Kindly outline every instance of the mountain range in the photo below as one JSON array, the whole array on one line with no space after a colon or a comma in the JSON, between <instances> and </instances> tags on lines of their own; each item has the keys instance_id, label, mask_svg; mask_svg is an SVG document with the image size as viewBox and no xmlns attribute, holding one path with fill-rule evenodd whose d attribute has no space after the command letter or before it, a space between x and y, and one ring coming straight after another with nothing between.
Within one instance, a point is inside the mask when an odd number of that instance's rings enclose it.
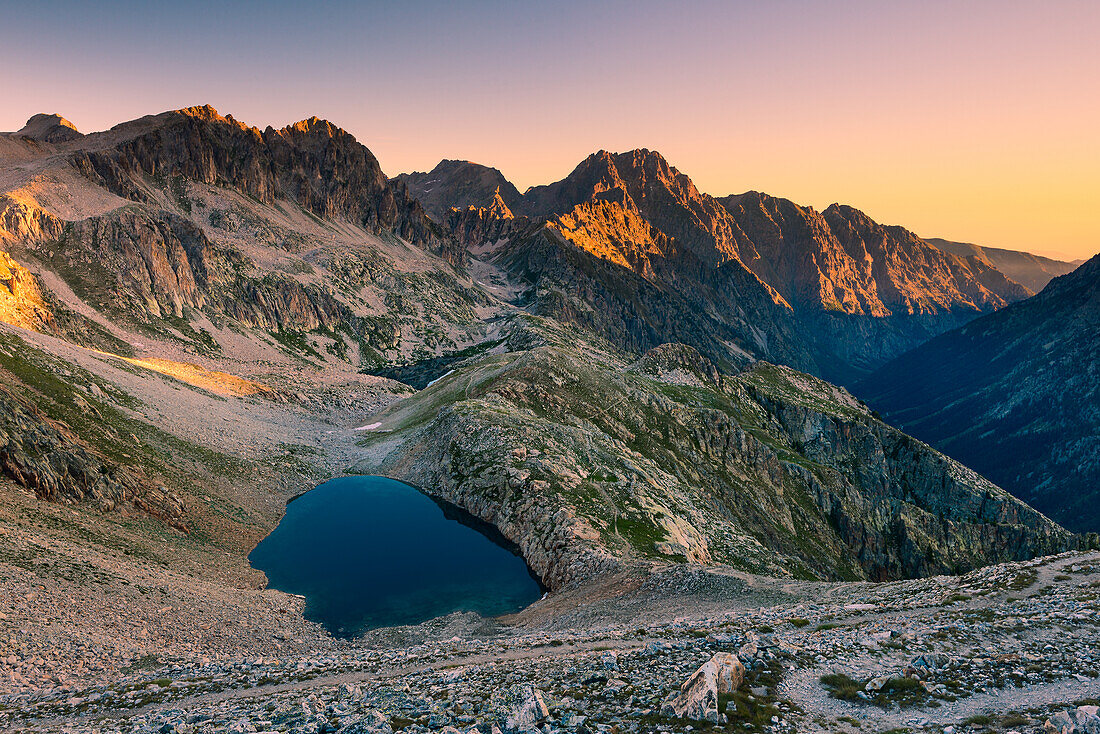
<instances>
[{"instance_id":1,"label":"mountain range","mask_svg":"<svg viewBox=\"0 0 1100 734\"><path fill-rule=\"evenodd\" d=\"M322 475L348 466L407 479L500 528L550 589L559 590L626 569L673 563L714 563L774 575L824 579L885 579L953 572L1088 544L956 461L888 426L855 396L825 380L850 384L933 335L1040 300L982 256L947 253L902 228L878 224L854 208L834 204L822 212L756 191L715 199L653 151L595 152L562 181L518 192L495 169L447 160L430 173L386 178L372 153L344 130L317 118L263 131L203 106L152 115L85 136L59 116L36 116L19 132L0 135L0 316L6 323L0 385L13 397L0 403L9 430L0 452L9 479L37 498L106 513L132 513L189 536L193 552L246 575L241 549L271 529L285 500ZM48 458L31 451L18 434L39 436Z\"/></svg>"},{"instance_id":2,"label":"mountain range","mask_svg":"<svg viewBox=\"0 0 1100 734\"><path fill-rule=\"evenodd\" d=\"M1007 276L1034 292L1039 292L1055 277L1071 272L1083 263L1083 260L1066 262L1030 253L982 246L966 243L949 241L939 238L925 238L926 242L944 251L963 257L974 257L1001 271Z\"/></svg>"},{"instance_id":3,"label":"mountain range","mask_svg":"<svg viewBox=\"0 0 1100 734\"><path fill-rule=\"evenodd\" d=\"M670 335L696 347L720 365L743 365L746 357L777 360L845 384L934 335L1030 295L1034 292L997 269L989 254L955 253L933 246L902 227L882 226L851 206L833 205L822 212L758 192L715 198L701 192L657 152L638 150L618 155L602 151L587 158L564 180L519 193L497 170L469 162L444 161L431 172L397 176L414 195L428 198L434 215L477 256L493 261L530 286L536 311L585 324L631 350L651 348ZM1042 280L1041 266L1057 272L1060 266L1015 253L1035 267L1015 266L1013 271L1035 285Z\"/></svg>"}]
</instances>

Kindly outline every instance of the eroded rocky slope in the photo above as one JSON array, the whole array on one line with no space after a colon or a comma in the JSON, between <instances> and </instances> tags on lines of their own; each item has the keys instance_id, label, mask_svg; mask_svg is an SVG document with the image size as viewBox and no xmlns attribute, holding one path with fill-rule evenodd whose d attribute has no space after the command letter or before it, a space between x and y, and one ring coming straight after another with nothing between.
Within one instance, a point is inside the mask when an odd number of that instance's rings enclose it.
<instances>
[{"instance_id":1,"label":"eroded rocky slope","mask_svg":"<svg viewBox=\"0 0 1100 734\"><path fill-rule=\"evenodd\" d=\"M560 588L642 562L720 563L767 574L817 578L900 578L963 570L987 563L1057 551L1078 542L1060 527L969 470L875 419L867 408L843 390L787 368L761 363L733 377L723 376L691 347L665 344L635 364L570 330L539 321L516 324L504 352L470 360L425 390L376 415L357 470L400 478L456 503L494 525L521 548L526 559L551 588Z\"/></svg>"}]
</instances>

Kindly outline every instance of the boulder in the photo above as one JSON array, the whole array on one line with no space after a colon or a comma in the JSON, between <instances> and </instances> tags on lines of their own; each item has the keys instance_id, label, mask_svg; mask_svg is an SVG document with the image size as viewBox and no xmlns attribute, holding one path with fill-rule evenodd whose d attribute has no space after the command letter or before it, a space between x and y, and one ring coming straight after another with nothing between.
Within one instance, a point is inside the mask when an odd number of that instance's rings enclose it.
<instances>
[{"instance_id":1,"label":"boulder","mask_svg":"<svg viewBox=\"0 0 1100 734\"><path fill-rule=\"evenodd\" d=\"M720 652L715 654L710 661L716 666L718 678L718 694L731 693L739 687L744 680L745 674L745 667L736 654Z\"/></svg>"},{"instance_id":2,"label":"boulder","mask_svg":"<svg viewBox=\"0 0 1100 734\"><path fill-rule=\"evenodd\" d=\"M491 698L491 705L503 721L505 728L510 731L525 731L536 727L539 722L549 717L549 711L539 690L528 684L519 684L494 691Z\"/></svg>"},{"instance_id":3,"label":"boulder","mask_svg":"<svg viewBox=\"0 0 1100 734\"><path fill-rule=\"evenodd\" d=\"M744 680L745 667L733 653L717 653L692 674L681 686L680 692L671 697L662 705L661 714L666 716L718 723L719 718L718 705L718 695L733 692Z\"/></svg>"},{"instance_id":4,"label":"boulder","mask_svg":"<svg viewBox=\"0 0 1100 734\"><path fill-rule=\"evenodd\" d=\"M1100 718L1097 714L1097 706L1082 706L1077 708L1058 712L1046 721L1044 725L1045 730L1059 734L1100 734Z\"/></svg>"}]
</instances>

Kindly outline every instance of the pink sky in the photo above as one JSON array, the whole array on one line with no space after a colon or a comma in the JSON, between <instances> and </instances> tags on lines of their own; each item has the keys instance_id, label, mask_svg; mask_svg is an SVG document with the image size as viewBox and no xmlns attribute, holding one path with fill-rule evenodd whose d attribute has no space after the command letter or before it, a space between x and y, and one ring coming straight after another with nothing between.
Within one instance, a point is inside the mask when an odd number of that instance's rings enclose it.
<instances>
[{"instance_id":1,"label":"pink sky","mask_svg":"<svg viewBox=\"0 0 1100 734\"><path fill-rule=\"evenodd\" d=\"M611 0L602 3L412 2L396 3L254 4L35 3L7 10L0 26L0 129L17 130L33 112L58 112L87 132L153 112L205 103L261 128L318 114L349 130L378 156L387 174L429 169L442 158L465 158L497 167L521 189L560 178L596 149L625 150L643 146L660 151L703 190L718 196L755 188L821 209L835 201L853 204L881 222L904 225L919 234L1072 257L1088 257L1100 248L1100 2L812 2L808 1L667 3Z\"/></svg>"}]
</instances>

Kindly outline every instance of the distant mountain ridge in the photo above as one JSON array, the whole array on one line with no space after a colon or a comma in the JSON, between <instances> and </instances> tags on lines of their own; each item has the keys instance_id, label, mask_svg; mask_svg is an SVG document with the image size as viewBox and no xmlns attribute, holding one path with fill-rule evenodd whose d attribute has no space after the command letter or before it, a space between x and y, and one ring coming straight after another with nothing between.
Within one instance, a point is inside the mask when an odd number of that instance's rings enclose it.
<instances>
[{"instance_id":1,"label":"distant mountain ridge","mask_svg":"<svg viewBox=\"0 0 1100 734\"><path fill-rule=\"evenodd\" d=\"M1034 292L1039 292L1055 277L1069 273L1085 261L1081 260L1066 262L1026 252L981 246L967 243L949 241L939 238L924 238L925 241L937 248L962 257L975 257L985 262Z\"/></svg>"},{"instance_id":2,"label":"distant mountain ridge","mask_svg":"<svg viewBox=\"0 0 1100 734\"><path fill-rule=\"evenodd\" d=\"M533 188L507 202L507 214L492 201L500 184L497 171L475 164L446 163L446 176L430 175L433 206L453 235L482 256L496 259L533 286L542 312L594 326L630 348L643 350L693 331L722 335L689 342L720 364L740 361L745 355L784 362L837 381L846 382L938 333L1031 294L984 259L959 257L931 246L904 228L882 226L852 207L833 205L823 213L756 191L717 199L701 192L657 152L641 149L617 154L601 151L589 156L561 181ZM472 200L467 186L450 195L448 181L491 180ZM623 273L612 273L617 266L645 279L644 285ZM561 273L562 257L571 261L570 274ZM578 253L557 253L562 244L577 248ZM589 284L569 292L569 281ZM541 254L534 258L522 254L533 248ZM766 336L756 324L769 324Z\"/></svg>"},{"instance_id":3,"label":"distant mountain ridge","mask_svg":"<svg viewBox=\"0 0 1100 734\"><path fill-rule=\"evenodd\" d=\"M1037 295L940 336L890 362L857 386L857 391L891 423L951 455L1071 529L1082 531L1100 529L1100 343L1100 256L1096 256L1071 273L1055 278Z\"/></svg>"},{"instance_id":4,"label":"distant mountain ridge","mask_svg":"<svg viewBox=\"0 0 1100 734\"><path fill-rule=\"evenodd\" d=\"M443 160L429 173L416 172L395 176L393 180L404 184L431 217L437 221L445 221L451 208L465 208L470 207L485 208L502 207L499 214L509 217L521 207L522 195L498 170L466 161L454 160Z\"/></svg>"}]
</instances>

